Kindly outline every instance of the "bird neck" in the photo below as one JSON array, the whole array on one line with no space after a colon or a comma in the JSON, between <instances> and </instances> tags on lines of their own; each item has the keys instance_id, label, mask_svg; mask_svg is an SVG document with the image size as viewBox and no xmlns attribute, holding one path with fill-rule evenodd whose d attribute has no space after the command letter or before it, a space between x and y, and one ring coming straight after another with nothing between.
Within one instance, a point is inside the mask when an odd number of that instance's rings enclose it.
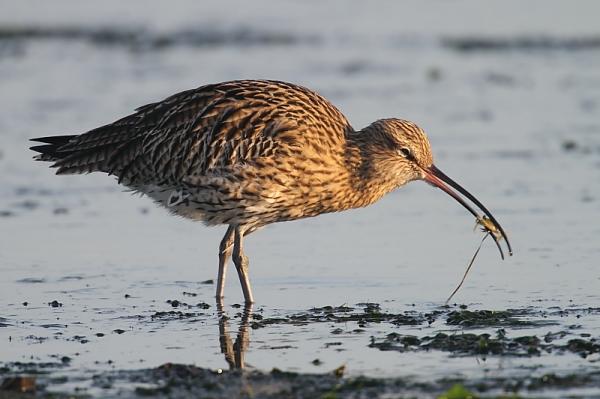
<instances>
[{"instance_id":1,"label":"bird neck","mask_svg":"<svg viewBox=\"0 0 600 399\"><path fill-rule=\"evenodd\" d=\"M347 153L346 162L350 177L351 190L352 194L349 199L352 204L351 208L365 207L375 202L391 191L398 187L397 181L392 174L385 172L385 167L386 159L381 157L378 149L382 147L378 140L378 135L371 131L372 125L361 130L349 132L347 136Z\"/></svg>"}]
</instances>

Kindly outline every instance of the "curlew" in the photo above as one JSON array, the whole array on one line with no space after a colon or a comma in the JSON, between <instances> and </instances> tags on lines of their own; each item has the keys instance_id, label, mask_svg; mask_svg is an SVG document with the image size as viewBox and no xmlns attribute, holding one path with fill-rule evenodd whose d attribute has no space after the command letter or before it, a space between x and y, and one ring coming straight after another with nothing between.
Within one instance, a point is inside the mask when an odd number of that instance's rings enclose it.
<instances>
[{"instance_id":1,"label":"curlew","mask_svg":"<svg viewBox=\"0 0 600 399\"><path fill-rule=\"evenodd\" d=\"M510 255L512 250L503 229L489 211L471 194L434 166L429 142L423 130L410 121L392 118L379 120L360 130L355 130L337 108L317 93L301 86L278 81L256 80L239 80L207 85L173 95L161 101L140 107L134 113L114 122L78 135L55 136L31 139L42 144L30 148L39 153L34 159L52 162L57 174L101 172L116 176L121 184L146 195L175 214L211 225L229 225L219 247L219 264L216 294L219 301L223 296L228 260L232 256L247 303L253 303L253 298L248 273L248 261L243 248L244 238L259 228L271 223L298 219L370 205L387 193L413 180L423 180L445 191L479 220L480 216L464 198L481 210L505 239Z\"/></svg>"}]
</instances>

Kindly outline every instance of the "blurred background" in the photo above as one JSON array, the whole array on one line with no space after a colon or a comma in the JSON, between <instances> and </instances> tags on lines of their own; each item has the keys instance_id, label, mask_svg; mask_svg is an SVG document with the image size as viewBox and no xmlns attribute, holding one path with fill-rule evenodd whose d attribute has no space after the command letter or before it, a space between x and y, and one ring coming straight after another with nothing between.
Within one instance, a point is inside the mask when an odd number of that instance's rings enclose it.
<instances>
[{"instance_id":1,"label":"blurred background","mask_svg":"<svg viewBox=\"0 0 600 399\"><path fill-rule=\"evenodd\" d=\"M265 78L294 82L316 90L337 105L357 130L381 117L402 117L416 122L428 132L438 166L473 193L492 211L510 235L516 256L502 262L492 242L486 243L456 301L487 307L552 306L600 306L600 254L600 3L593 1L377 1L174 1L0 1L0 303L19 316L21 301L45 303L56 298L79 309L100 309L95 316L74 310L66 318L106 324L123 310L123 292L135 292L147 303L163 301L192 286L210 303L214 286L198 287L196 282L217 277L217 245L224 231L171 217L146 198L133 198L106 175L56 177L46 164L32 162L28 138L48 135L81 133L124 116L137 107L185 89L230 79ZM383 301L397 310L410 303L422 307L439 306L456 285L481 236L473 231L474 220L453 200L423 183L411 183L370 208L267 227L247 240L251 277L259 307L286 310L364 301ZM228 302L241 301L240 285L232 275L227 285ZM30 309L30 320L52 317Z\"/></svg>"}]
</instances>

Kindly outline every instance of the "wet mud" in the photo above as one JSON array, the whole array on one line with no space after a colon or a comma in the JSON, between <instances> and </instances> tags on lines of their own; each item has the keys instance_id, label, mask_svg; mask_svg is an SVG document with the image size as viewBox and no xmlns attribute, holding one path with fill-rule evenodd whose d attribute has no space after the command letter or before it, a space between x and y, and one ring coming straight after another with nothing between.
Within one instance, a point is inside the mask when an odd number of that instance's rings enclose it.
<instances>
[{"instance_id":1,"label":"wet mud","mask_svg":"<svg viewBox=\"0 0 600 399\"><path fill-rule=\"evenodd\" d=\"M343 346L350 337L359 336L363 345L375 351L398 352L398 356L414 355L425 356L432 352L443 353L451 357L473 358L483 362L491 358L558 358L574 355L585 365L593 365L600 360L600 338L577 325L564 325L562 318L573 317L583 322L600 314L599 308L545 309L470 310L464 305L446 306L423 312L417 309L396 313L385 311L378 303L362 303L352 306L324 306L274 317L265 317L266 309L255 311L232 304L230 315L219 306L214 307L206 303L188 304L174 299L165 302L172 307L191 309L217 309L216 313L190 312L179 310L150 312L136 316L139 324L194 322L216 320L219 325L219 338L221 351L229 365L229 370L189 364L167 363L155 368L98 370L90 372L66 373L72 365L72 357L56 355L52 362L5 362L0 365L0 398L41 397L56 398L96 396L129 398L146 397L192 398L197 397L225 398L238 397L273 398L285 397L304 398L443 397L454 398L545 397L551 391L554 398L559 391L570 397L593 397L585 393L600 386L600 369L595 367L562 373L549 371L542 367L533 371L525 368L509 377L439 377L424 381L409 374L391 377L348 374L353 364L343 364L331 369L323 368L323 362L317 357L311 363L324 371L318 373L285 371L276 367L270 370L258 370L245 364L245 354L252 345L252 332L285 327L290 334L306 326L314 328L324 324L330 326L329 337L323 336L324 348ZM288 349L294 346L263 346L261 351ZM397 332L398 328L409 328L418 333L408 334ZM83 344L88 342L86 337L64 337L68 340L77 339ZM237 336L232 336L230 328L238 325ZM184 292L182 297L193 298L193 294ZM123 334L126 330L116 329L112 333ZM527 332L547 330L545 334Z\"/></svg>"},{"instance_id":2,"label":"wet mud","mask_svg":"<svg viewBox=\"0 0 600 399\"><path fill-rule=\"evenodd\" d=\"M153 51L176 47L190 47L255 46L293 46L301 44L318 44L318 38L308 35L301 35L290 32L270 30L261 30L251 27L238 27L234 29L205 29L194 27L167 32L156 32L151 30L119 27L106 27L64 26L60 27L18 26L0 26L0 53L11 46L23 46L33 42L46 41L83 42L94 46L123 48L132 51Z\"/></svg>"},{"instance_id":3,"label":"wet mud","mask_svg":"<svg viewBox=\"0 0 600 399\"><path fill-rule=\"evenodd\" d=\"M499 37L488 37L466 36L462 37L443 38L441 43L445 46L455 51L471 53L484 52L513 51L529 52L532 51L588 51L600 49L600 36L562 37L540 36L515 37L511 38Z\"/></svg>"},{"instance_id":4,"label":"wet mud","mask_svg":"<svg viewBox=\"0 0 600 399\"><path fill-rule=\"evenodd\" d=\"M514 356L538 356L545 352L559 354L570 352L577 354L584 358L591 354L600 353L600 346L595 338L587 339L574 338L563 345L552 344L551 338L532 335L527 335L508 338L504 329L496 330L495 337L486 332L481 334L467 333L453 334L439 333L433 336L427 336L420 338L415 336L392 333L380 340L374 339L370 346L383 350L395 350L399 351L416 350L439 350L449 352L455 355L491 355ZM567 335L563 331L558 335Z\"/></svg>"},{"instance_id":5,"label":"wet mud","mask_svg":"<svg viewBox=\"0 0 600 399\"><path fill-rule=\"evenodd\" d=\"M426 383L413 381L409 378L375 378L362 376L345 378L335 371L319 374L304 374L273 369L269 372L236 370L232 371L214 370L188 365L168 363L156 368L132 371L116 371L93 375L91 386L112 397L129 398L155 397L188 398L208 397L213 398L318 398L328 399L343 398L399 397L404 398L431 397L455 399L543 397L543 391L596 386L600 381L600 372L559 376L550 374L534 377L503 379L490 379L483 381L463 381L455 379L445 379ZM36 377L6 378L0 398L21 398L32 397L31 393L36 393L36 397L47 398L83 398L88 396L84 393L47 392L46 388L51 386L53 380L38 376L41 385L35 387Z\"/></svg>"}]
</instances>

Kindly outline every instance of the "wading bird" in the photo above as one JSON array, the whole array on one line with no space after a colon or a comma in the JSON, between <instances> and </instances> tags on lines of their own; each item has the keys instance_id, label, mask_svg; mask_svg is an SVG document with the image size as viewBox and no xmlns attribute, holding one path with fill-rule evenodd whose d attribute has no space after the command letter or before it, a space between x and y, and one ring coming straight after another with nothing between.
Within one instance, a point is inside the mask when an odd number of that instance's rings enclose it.
<instances>
[{"instance_id":1,"label":"wading bird","mask_svg":"<svg viewBox=\"0 0 600 399\"><path fill-rule=\"evenodd\" d=\"M341 112L327 100L309 89L285 82L260 80L239 80L207 85L173 95L162 101L140 107L134 113L115 122L78 135L55 136L31 139L45 144L30 148L38 153L36 160L53 162L58 174L101 172L117 176L119 183L148 196L175 214L211 225L229 225L219 247L219 266L216 296L220 300L223 296L228 259L232 256L247 304L253 302L248 273L248 258L244 255L243 238L266 224L298 219L370 205L387 193L413 180L424 180L448 193L479 220L480 216L459 194L463 195L484 213L506 241L510 255L512 251L503 229L487 209L472 195L434 166L429 142L423 130L413 123L403 119L381 119L360 130L355 130Z\"/></svg>"}]
</instances>

